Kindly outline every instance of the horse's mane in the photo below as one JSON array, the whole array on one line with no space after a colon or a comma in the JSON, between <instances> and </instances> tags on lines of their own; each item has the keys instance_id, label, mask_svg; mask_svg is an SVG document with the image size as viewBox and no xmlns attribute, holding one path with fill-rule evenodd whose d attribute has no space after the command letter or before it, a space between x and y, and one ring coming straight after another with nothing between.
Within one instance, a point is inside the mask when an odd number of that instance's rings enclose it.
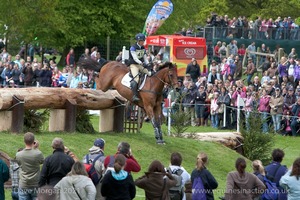
<instances>
[{"instance_id":1,"label":"horse's mane","mask_svg":"<svg viewBox=\"0 0 300 200\"><path fill-rule=\"evenodd\" d=\"M162 63L164 64L160 66L158 70L159 71L165 68L173 69L172 68L174 67L172 63L170 62L164 62L166 63Z\"/></svg>"},{"instance_id":2,"label":"horse's mane","mask_svg":"<svg viewBox=\"0 0 300 200\"><path fill-rule=\"evenodd\" d=\"M78 61L77 65L78 65L86 69L90 69L96 71L96 72L100 72L101 68L110 61L105 61L102 65L98 62L91 58L87 57L88 58L83 58Z\"/></svg>"}]
</instances>

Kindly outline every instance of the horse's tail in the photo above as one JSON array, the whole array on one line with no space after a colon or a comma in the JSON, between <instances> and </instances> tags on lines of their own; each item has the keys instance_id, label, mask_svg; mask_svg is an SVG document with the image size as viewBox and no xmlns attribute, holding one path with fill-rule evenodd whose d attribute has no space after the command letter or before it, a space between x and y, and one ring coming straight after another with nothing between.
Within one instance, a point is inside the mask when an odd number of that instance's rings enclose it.
<instances>
[{"instance_id":1,"label":"horse's tail","mask_svg":"<svg viewBox=\"0 0 300 200\"><path fill-rule=\"evenodd\" d=\"M102 65L98 62L93 59L88 57L89 58L83 58L78 61L77 65L78 65L86 69L90 69L96 71L96 72L100 72L101 68L106 64L109 62L107 61L102 64Z\"/></svg>"}]
</instances>

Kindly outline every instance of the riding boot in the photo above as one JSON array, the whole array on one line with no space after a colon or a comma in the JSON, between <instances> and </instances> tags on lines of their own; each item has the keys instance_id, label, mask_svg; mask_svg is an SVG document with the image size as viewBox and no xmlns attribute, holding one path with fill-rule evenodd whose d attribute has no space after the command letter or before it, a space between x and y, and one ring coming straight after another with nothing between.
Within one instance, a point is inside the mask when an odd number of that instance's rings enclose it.
<instances>
[{"instance_id":1,"label":"riding boot","mask_svg":"<svg viewBox=\"0 0 300 200\"><path fill-rule=\"evenodd\" d=\"M140 101L139 96L138 98L138 93L137 89L138 85L136 81L132 80L134 81L131 81L131 89L133 93L132 102L136 102Z\"/></svg>"}]
</instances>

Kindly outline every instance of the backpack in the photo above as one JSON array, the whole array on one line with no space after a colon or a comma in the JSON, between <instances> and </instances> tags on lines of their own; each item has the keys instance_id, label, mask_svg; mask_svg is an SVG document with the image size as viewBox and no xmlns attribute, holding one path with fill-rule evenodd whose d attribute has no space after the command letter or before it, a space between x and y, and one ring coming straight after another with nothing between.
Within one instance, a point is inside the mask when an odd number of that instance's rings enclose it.
<instances>
[{"instance_id":1,"label":"backpack","mask_svg":"<svg viewBox=\"0 0 300 200\"><path fill-rule=\"evenodd\" d=\"M171 172L172 176L177 180L177 182L175 186L169 189L169 195L171 200L182 200L183 194L184 190L183 192L182 180L183 180L182 176L183 170L179 168L180 169L175 169L172 171L170 167L167 170Z\"/></svg>"},{"instance_id":2,"label":"backpack","mask_svg":"<svg viewBox=\"0 0 300 200\"><path fill-rule=\"evenodd\" d=\"M206 194L203 182L201 178L202 177L198 177L194 179L192 187L192 200L206 200Z\"/></svg>"},{"instance_id":3,"label":"backpack","mask_svg":"<svg viewBox=\"0 0 300 200\"><path fill-rule=\"evenodd\" d=\"M262 195L262 197L261 195L262 200L276 200L278 199L279 191L276 185L277 184L271 181L265 176L264 179L264 184L266 185L266 189L264 193Z\"/></svg>"},{"instance_id":4,"label":"backpack","mask_svg":"<svg viewBox=\"0 0 300 200\"><path fill-rule=\"evenodd\" d=\"M95 164L98 159L99 159L101 163L102 161L102 165L105 157L102 153L97 156L96 156L92 162L91 164L89 161L89 154L86 155L86 159L87 163L86 161L87 164L84 164L86 170L88 174L95 186L98 184L102 177L102 171L98 172L97 171L95 168Z\"/></svg>"},{"instance_id":5,"label":"backpack","mask_svg":"<svg viewBox=\"0 0 300 200\"><path fill-rule=\"evenodd\" d=\"M277 173L277 172L281 166L282 165L278 165L273 175L272 176L268 175L267 174L264 178L264 183L266 186L266 191L262 194L261 199L264 200L277 200L278 198L279 193L279 189L277 187L276 183L274 181L275 177Z\"/></svg>"}]
</instances>

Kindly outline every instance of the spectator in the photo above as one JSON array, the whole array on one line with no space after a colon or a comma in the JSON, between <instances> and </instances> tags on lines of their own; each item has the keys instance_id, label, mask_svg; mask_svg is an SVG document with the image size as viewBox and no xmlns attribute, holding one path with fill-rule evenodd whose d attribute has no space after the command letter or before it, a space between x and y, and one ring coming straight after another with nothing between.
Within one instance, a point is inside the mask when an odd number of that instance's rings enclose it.
<instances>
[{"instance_id":1,"label":"spectator","mask_svg":"<svg viewBox=\"0 0 300 200\"><path fill-rule=\"evenodd\" d=\"M52 79L52 72L48 65L49 64L44 64L44 66L41 70L39 74L40 81L39 84L41 87L51 87Z\"/></svg>"},{"instance_id":2,"label":"spectator","mask_svg":"<svg viewBox=\"0 0 300 200\"><path fill-rule=\"evenodd\" d=\"M85 49L84 53L80 56L80 59L89 58L90 57L89 48L85 48Z\"/></svg>"},{"instance_id":3,"label":"spectator","mask_svg":"<svg viewBox=\"0 0 300 200\"><path fill-rule=\"evenodd\" d=\"M278 69L275 62L272 62L270 65L270 69L269 67L267 71L270 77L273 77L278 75Z\"/></svg>"},{"instance_id":4,"label":"spectator","mask_svg":"<svg viewBox=\"0 0 300 200\"><path fill-rule=\"evenodd\" d=\"M189 173L181 166L182 162L182 158L181 154L177 152L173 152L171 155L170 161L171 165L166 169L171 171L173 175L176 171L181 170L182 170L182 172L180 176L182 177L182 183L180 183L183 188L181 189L184 190L184 185L189 181L191 177ZM186 197L184 191L182 197L180 200L186 200ZM170 191L171 193L171 190Z\"/></svg>"},{"instance_id":5,"label":"spectator","mask_svg":"<svg viewBox=\"0 0 300 200\"><path fill-rule=\"evenodd\" d=\"M190 113L190 120L186 120L193 126L195 126L195 114L194 103L197 90L197 89L195 86L194 82L189 82L185 88L183 89L182 96L182 105L185 113Z\"/></svg>"},{"instance_id":6,"label":"spectator","mask_svg":"<svg viewBox=\"0 0 300 200\"><path fill-rule=\"evenodd\" d=\"M284 99L284 110L292 110L293 107L296 102L297 98L296 100L296 95L294 93L294 89L293 87L289 87L288 89L288 93L286 95Z\"/></svg>"},{"instance_id":7,"label":"spectator","mask_svg":"<svg viewBox=\"0 0 300 200\"><path fill-rule=\"evenodd\" d=\"M19 185L19 174L20 168L18 164L16 159L15 158L10 160L10 175L12 184L12 193L11 191L12 200L17 200L19 199L18 195ZM17 152L19 152L23 150L23 148L19 148Z\"/></svg>"},{"instance_id":8,"label":"spectator","mask_svg":"<svg viewBox=\"0 0 300 200\"><path fill-rule=\"evenodd\" d=\"M223 60L223 58L226 58L228 54L228 52L226 51L228 51L226 47L226 43L224 42L223 42L221 47L220 47L218 52L220 56L220 60Z\"/></svg>"},{"instance_id":9,"label":"spectator","mask_svg":"<svg viewBox=\"0 0 300 200\"><path fill-rule=\"evenodd\" d=\"M211 113L210 112L211 118L211 124L213 128L218 128L219 124L218 114L219 108L218 102L219 92L217 91L215 91L213 97L213 99L211 99L211 109L210 107Z\"/></svg>"},{"instance_id":10,"label":"spectator","mask_svg":"<svg viewBox=\"0 0 300 200\"><path fill-rule=\"evenodd\" d=\"M199 76L200 78L200 67L195 58L192 58L192 59L191 63L187 65L186 72L186 74L190 74L193 81L193 82L197 82L198 78Z\"/></svg>"},{"instance_id":11,"label":"spectator","mask_svg":"<svg viewBox=\"0 0 300 200\"><path fill-rule=\"evenodd\" d=\"M66 57L66 65L70 66L75 67L75 57L74 50L72 47Z\"/></svg>"},{"instance_id":12,"label":"spectator","mask_svg":"<svg viewBox=\"0 0 300 200\"><path fill-rule=\"evenodd\" d=\"M59 200L74 199L95 200L96 194L96 190L94 185L91 179L89 178L84 166L80 161L76 161L73 166L70 173L56 184L54 188L57 189L57 199Z\"/></svg>"},{"instance_id":13,"label":"spectator","mask_svg":"<svg viewBox=\"0 0 300 200\"><path fill-rule=\"evenodd\" d=\"M166 172L161 162L157 160L153 160L148 169L148 172L145 172L145 175L142 176L135 180L135 185L145 191L145 199L170 199L169 194L169 189L174 186L176 185L177 181L172 175L170 172ZM166 176L169 178L164 178Z\"/></svg>"},{"instance_id":14,"label":"spectator","mask_svg":"<svg viewBox=\"0 0 300 200\"><path fill-rule=\"evenodd\" d=\"M98 174L101 175L102 175L104 170L104 165L103 167L105 157L104 154L105 140L101 138L99 138L94 141L94 145L89 149L89 153L85 155L82 161L83 163L88 164L93 164L93 163L96 158L96 162L94 164L95 169ZM101 194L101 184L102 186L101 180L96 186L96 191L97 191L96 195L96 199L99 200L100 200L104 199Z\"/></svg>"},{"instance_id":15,"label":"spectator","mask_svg":"<svg viewBox=\"0 0 300 200\"><path fill-rule=\"evenodd\" d=\"M292 119L290 111L285 111L283 114L283 116L281 122L281 133L283 136L292 135L292 131L291 127Z\"/></svg>"},{"instance_id":16,"label":"spectator","mask_svg":"<svg viewBox=\"0 0 300 200\"><path fill-rule=\"evenodd\" d=\"M139 172L141 169L140 165L138 163L134 157L131 150L129 143L125 142L120 142L118 146L117 152L115 155L107 156L104 161L104 166L107 170L108 167L113 167L115 158L118 154L122 154L127 158L126 160L126 164L124 170L130 173L131 172Z\"/></svg>"},{"instance_id":17,"label":"spectator","mask_svg":"<svg viewBox=\"0 0 300 200\"><path fill-rule=\"evenodd\" d=\"M280 85L283 81L283 77L286 76L286 77L288 76L287 71L287 59L286 57L282 57L280 61L280 63L278 67L279 79L279 83Z\"/></svg>"},{"instance_id":18,"label":"spectator","mask_svg":"<svg viewBox=\"0 0 300 200\"><path fill-rule=\"evenodd\" d=\"M235 43L235 40L232 39L229 44L228 47L229 51L229 55L233 55L234 56L238 55L238 48Z\"/></svg>"},{"instance_id":19,"label":"spectator","mask_svg":"<svg viewBox=\"0 0 300 200\"><path fill-rule=\"evenodd\" d=\"M16 158L17 162L20 167L20 171L19 174L20 178L19 183L19 199L33 200L36 199L37 195L38 183L40 175L40 165L43 163L44 159L42 152L38 149L39 144L35 139L34 133L28 132L24 134L24 138L25 148L21 151L16 154Z\"/></svg>"},{"instance_id":20,"label":"spectator","mask_svg":"<svg viewBox=\"0 0 300 200\"><path fill-rule=\"evenodd\" d=\"M292 106L291 113L293 113L292 123L291 124L292 134L293 136L297 136L298 134L299 125L300 109L300 98L298 98L296 102L297 103Z\"/></svg>"},{"instance_id":21,"label":"spectator","mask_svg":"<svg viewBox=\"0 0 300 200\"><path fill-rule=\"evenodd\" d=\"M221 80L220 74L216 72L218 71L217 70L216 67L212 67L211 70L211 71L208 75L208 81L207 79L208 83L214 84L215 82L215 80Z\"/></svg>"},{"instance_id":22,"label":"spectator","mask_svg":"<svg viewBox=\"0 0 300 200\"><path fill-rule=\"evenodd\" d=\"M285 175L281 177L280 182L280 186L286 190L288 194L287 197L288 200L295 200L299 199L300 193L300 178L299 180L300 174L300 158L297 158L294 162L292 166L292 169L288 171Z\"/></svg>"},{"instance_id":23,"label":"spectator","mask_svg":"<svg viewBox=\"0 0 300 200\"><path fill-rule=\"evenodd\" d=\"M220 57L219 50L222 44L221 41L218 41L215 47L214 48L214 59L218 62L220 62Z\"/></svg>"},{"instance_id":24,"label":"spectator","mask_svg":"<svg viewBox=\"0 0 300 200\"><path fill-rule=\"evenodd\" d=\"M257 195L262 194L264 190L266 187L262 181L256 176L253 174L246 172L245 171L246 167L246 163L245 159L241 158L237 158L235 166L237 171L231 172L228 173L227 178L226 184L225 199L228 200L235 200L239 199L250 200ZM254 192L253 188L257 188L257 194L255 193Z\"/></svg>"},{"instance_id":25,"label":"spectator","mask_svg":"<svg viewBox=\"0 0 300 200\"><path fill-rule=\"evenodd\" d=\"M265 172L264 166L263 166L261 161L259 160L254 160L252 163L252 168L254 172L254 174L258 177L260 181L264 183Z\"/></svg>"},{"instance_id":26,"label":"spectator","mask_svg":"<svg viewBox=\"0 0 300 200\"><path fill-rule=\"evenodd\" d=\"M91 51L91 55L90 56L93 60L97 60L97 55L98 49L95 45L94 47L92 47Z\"/></svg>"},{"instance_id":27,"label":"spectator","mask_svg":"<svg viewBox=\"0 0 300 200\"><path fill-rule=\"evenodd\" d=\"M0 160L0 167L1 171L0 176L0 199L6 200L5 199L4 184L5 182L9 180L9 169L5 162L1 159Z\"/></svg>"},{"instance_id":28,"label":"spectator","mask_svg":"<svg viewBox=\"0 0 300 200\"><path fill-rule=\"evenodd\" d=\"M273 181L276 185L279 190L279 197L278 199L282 200L286 200L287 198L287 194L284 188L282 188L279 184L279 182L281 178L287 171L287 170L286 166L282 165L281 164L285 154L284 154L283 150L279 149L274 149L272 153L272 160L273 160L269 165L265 167L266 175L268 178L268 179Z\"/></svg>"},{"instance_id":29,"label":"spectator","mask_svg":"<svg viewBox=\"0 0 300 200\"><path fill-rule=\"evenodd\" d=\"M206 166L208 162L208 158L206 154L204 153L199 153L197 156L196 167L197 168L193 170L191 176L191 178L192 186L196 178L200 177L203 183L204 189L205 189L206 197L207 200L214 200L213 189L216 189L218 186L218 184L216 180L212 174L207 170Z\"/></svg>"},{"instance_id":30,"label":"spectator","mask_svg":"<svg viewBox=\"0 0 300 200\"><path fill-rule=\"evenodd\" d=\"M12 71L11 72L11 76L12 74L11 80L13 81L14 85L18 86L20 83L21 75L21 71L18 66L19 65L15 64Z\"/></svg>"},{"instance_id":31,"label":"spectator","mask_svg":"<svg viewBox=\"0 0 300 200\"><path fill-rule=\"evenodd\" d=\"M41 174L39 182L39 187L41 187L45 185L49 185L54 186L64 177L70 172L72 167L74 163L74 161L70 156L65 154L64 151L65 147L64 146L63 140L60 138L54 138L52 142L53 154L47 157L44 162L41 172Z\"/></svg>"},{"instance_id":32,"label":"spectator","mask_svg":"<svg viewBox=\"0 0 300 200\"><path fill-rule=\"evenodd\" d=\"M135 185L132 177L131 174L124 170L124 169L126 162L126 158L123 154L118 154L115 158L114 164L114 168L113 172L112 170L105 174L105 175L102 182L101 192L102 196L106 197L107 200L113 199L118 200L129 200L134 199L136 192Z\"/></svg>"},{"instance_id":33,"label":"spectator","mask_svg":"<svg viewBox=\"0 0 300 200\"><path fill-rule=\"evenodd\" d=\"M199 126L204 126L204 121L205 107L205 102L207 95L207 94L203 85L200 85L198 90L195 96L195 110L197 118L196 121L196 125Z\"/></svg>"},{"instance_id":34,"label":"spectator","mask_svg":"<svg viewBox=\"0 0 300 200\"><path fill-rule=\"evenodd\" d=\"M253 62L253 60L250 56L248 59L248 61L247 68L245 72L243 73L247 75L247 84L250 85L253 74L254 76L255 70L255 66Z\"/></svg>"},{"instance_id":35,"label":"spectator","mask_svg":"<svg viewBox=\"0 0 300 200\"><path fill-rule=\"evenodd\" d=\"M32 62L34 58L34 51L35 53L34 46L31 44L30 43L28 50L28 57L30 58L30 62Z\"/></svg>"},{"instance_id":36,"label":"spectator","mask_svg":"<svg viewBox=\"0 0 300 200\"><path fill-rule=\"evenodd\" d=\"M103 65L106 61L103 57L102 59L100 52L97 52L96 56L96 60L102 67Z\"/></svg>"},{"instance_id":37,"label":"spectator","mask_svg":"<svg viewBox=\"0 0 300 200\"><path fill-rule=\"evenodd\" d=\"M280 88L277 87L275 90L275 95L272 96L270 100L269 104L271 108L270 114L271 114L273 122L274 130L276 132L278 132L280 130L280 126L281 118L283 111L283 102L284 100L281 94L280 93Z\"/></svg>"},{"instance_id":38,"label":"spectator","mask_svg":"<svg viewBox=\"0 0 300 200\"><path fill-rule=\"evenodd\" d=\"M261 119L263 123L263 132L266 133L269 131L268 121L268 117L270 112L270 107L269 102L271 97L268 95L266 89L263 89L262 91L262 95L259 100L259 105L258 110L261 114Z\"/></svg>"}]
</instances>

